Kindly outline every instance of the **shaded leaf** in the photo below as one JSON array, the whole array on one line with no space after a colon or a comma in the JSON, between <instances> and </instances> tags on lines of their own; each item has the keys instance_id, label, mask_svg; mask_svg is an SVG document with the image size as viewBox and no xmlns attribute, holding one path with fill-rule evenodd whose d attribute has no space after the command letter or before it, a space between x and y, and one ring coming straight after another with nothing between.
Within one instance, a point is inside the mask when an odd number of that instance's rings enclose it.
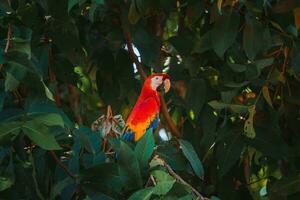
<instances>
[{"instance_id":1,"label":"shaded leaf","mask_svg":"<svg viewBox=\"0 0 300 200\"><path fill-rule=\"evenodd\" d=\"M219 57L223 57L223 56L225 52L233 43L234 42L238 32L240 17L234 10L226 10L223 14L223 15L218 17L216 21L212 30L211 36L212 44L213 48ZM217 1L221 2L222 5L222 1Z\"/></svg>"},{"instance_id":2,"label":"shaded leaf","mask_svg":"<svg viewBox=\"0 0 300 200\"><path fill-rule=\"evenodd\" d=\"M19 85L20 81L15 78L11 73L6 73L5 84L5 91L12 91L16 90Z\"/></svg>"},{"instance_id":3,"label":"shaded leaf","mask_svg":"<svg viewBox=\"0 0 300 200\"><path fill-rule=\"evenodd\" d=\"M136 156L140 163L141 168L142 167L146 167L148 164L149 160L152 155L154 148L155 145L153 136L152 129L148 129L148 130L138 142L135 148L134 152Z\"/></svg>"},{"instance_id":4,"label":"shaded leaf","mask_svg":"<svg viewBox=\"0 0 300 200\"><path fill-rule=\"evenodd\" d=\"M228 172L237 161L240 157L244 144L242 137L243 136L238 133L234 132L234 133L229 134L230 139L224 141L217 145L217 158L219 166L219 176L222 177Z\"/></svg>"},{"instance_id":5,"label":"shaded leaf","mask_svg":"<svg viewBox=\"0 0 300 200\"><path fill-rule=\"evenodd\" d=\"M264 30L262 25L258 20L254 18L246 17L246 24L244 28L243 37L243 44L246 54L250 60L254 60L255 59L257 54L261 51L264 46L264 42L263 37Z\"/></svg>"},{"instance_id":6,"label":"shaded leaf","mask_svg":"<svg viewBox=\"0 0 300 200\"><path fill-rule=\"evenodd\" d=\"M207 32L194 42L194 46L192 52L193 53L202 53L212 48L211 33L211 31L209 31Z\"/></svg>"},{"instance_id":7,"label":"shaded leaf","mask_svg":"<svg viewBox=\"0 0 300 200\"><path fill-rule=\"evenodd\" d=\"M130 147L129 145L122 141L113 140L109 140L113 148L116 152L118 156L118 161L120 165L121 175L128 176L129 178L129 183L128 187L132 187L134 188L141 187L142 185L142 181L140 167L138 160L134 152Z\"/></svg>"},{"instance_id":8,"label":"shaded leaf","mask_svg":"<svg viewBox=\"0 0 300 200\"><path fill-rule=\"evenodd\" d=\"M135 5L135 1L134 0L132 1L131 2L128 15L128 19L131 24L135 24L139 21L140 17L140 15Z\"/></svg>"},{"instance_id":9,"label":"shaded leaf","mask_svg":"<svg viewBox=\"0 0 300 200\"><path fill-rule=\"evenodd\" d=\"M186 101L188 110L188 112L193 112L194 114L194 118L191 119L197 119L200 112L206 100L206 95L207 89L206 82L202 79L195 79L190 81L189 86L187 93Z\"/></svg>"},{"instance_id":10,"label":"shaded leaf","mask_svg":"<svg viewBox=\"0 0 300 200\"><path fill-rule=\"evenodd\" d=\"M272 185L268 188L268 194L269 192L271 197L274 196L286 197L288 195L293 194L300 191L300 180L299 176L295 175L296 176L283 177L281 180L277 181Z\"/></svg>"},{"instance_id":11,"label":"shaded leaf","mask_svg":"<svg viewBox=\"0 0 300 200\"><path fill-rule=\"evenodd\" d=\"M15 132L19 131L21 128L22 122L14 121L10 122L4 122L0 124L0 142L1 140L1 139L7 136L7 135L12 133Z\"/></svg>"},{"instance_id":12,"label":"shaded leaf","mask_svg":"<svg viewBox=\"0 0 300 200\"><path fill-rule=\"evenodd\" d=\"M214 100L207 103L213 108L217 110L221 110L222 109L227 108L231 110L236 113L246 113L248 110L248 106L241 105L229 104L224 103L216 101L217 100Z\"/></svg>"},{"instance_id":13,"label":"shaded leaf","mask_svg":"<svg viewBox=\"0 0 300 200\"><path fill-rule=\"evenodd\" d=\"M78 4L80 0L68 0L68 12L70 12L70 11L74 6Z\"/></svg>"},{"instance_id":14,"label":"shaded leaf","mask_svg":"<svg viewBox=\"0 0 300 200\"><path fill-rule=\"evenodd\" d=\"M183 153L187 159L188 159L195 173L199 178L203 179L204 175L204 171L203 166L199 158L192 145L187 141L183 140L179 140L179 142L181 146Z\"/></svg>"},{"instance_id":15,"label":"shaded leaf","mask_svg":"<svg viewBox=\"0 0 300 200\"><path fill-rule=\"evenodd\" d=\"M262 92L263 96L269 105L269 106L273 108L273 106L269 91L267 84L266 86L265 84L262 88Z\"/></svg>"},{"instance_id":16,"label":"shaded leaf","mask_svg":"<svg viewBox=\"0 0 300 200\"><path fill-rule=\"evenodd\" d=\"M61 191L66 187L74 182L70 177L69 177L65 178L66 179L60 181L55 184L51 193L51 197L50 198L51 200L56 199L57 196L60 195Z\"/></svg>"}]
</instances>

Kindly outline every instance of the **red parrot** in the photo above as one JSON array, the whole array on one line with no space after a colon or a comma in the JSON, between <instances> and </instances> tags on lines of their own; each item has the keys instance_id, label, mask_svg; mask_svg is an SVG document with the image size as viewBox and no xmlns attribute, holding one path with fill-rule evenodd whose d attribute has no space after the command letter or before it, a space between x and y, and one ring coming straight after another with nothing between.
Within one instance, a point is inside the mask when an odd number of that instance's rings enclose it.
<instances>
[{"instance_id":1,"label":"red parrot","mask_svg":"<svg viewBox=\"0 0 300 200\"><path fill-rule=\"evenodd\" d=\"M166 93L170 88L170 78L168 74L161 73L157 73L148 77L145 81L139 97L135 105L126 122L125 129L123 136L124 140L130 140L134 139L134 141L138 141L146 132L149 128L155 129L158 125L159 119L160 105L160 101L159 94L157 90L162 87Z\"/></svg>"}]
</instances>

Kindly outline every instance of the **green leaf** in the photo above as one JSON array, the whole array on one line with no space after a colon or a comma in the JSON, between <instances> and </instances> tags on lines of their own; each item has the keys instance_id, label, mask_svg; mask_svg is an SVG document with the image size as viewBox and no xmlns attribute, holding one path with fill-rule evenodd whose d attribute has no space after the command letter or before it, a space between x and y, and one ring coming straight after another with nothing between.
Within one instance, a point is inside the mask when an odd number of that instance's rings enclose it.
<instances>
[{"instance_id":1,"label":"green leaf","mask_svg":"<svg viewBox=\"0 0 300 200\"><path fill-rule=\"evenodd\" d=\"M281 196L285 197L289 195L293 194L300 191L300 177L296 175L295 176L283 177L281 180L277 181L272 185L268 189L268 193L270 193L270 196Z\"/></svg>"},{"instance_id":2,"label":"green leaf","mask_svg":"<svg viewBox=\"0 0 300 200\"><path fill-rule=\"evenodd\" d=\"M195 23L199 20L205 9L205 2L203 1L189 1L188 5L187 6L186 15L190 24L194 24Z\"/></svg>"},{"instance_id":3,"label":"green leaf","mask_svg":"<svg viewBox=\"0 0 300 200\"><path fill-rule=\"evenodd\" d=\"M4 122L0 124L0 141L5 138L10 134L17 133L21 128L22 122L14 121L10 122Z\"/></svg>"},{"instance_id":4,"label":"green leaf","mask_svg":"<svg viewBox=\"0 0 300 200\"><path fill-rule=\"evenodd\" d=\"M264 85L262 88L262 93L264 98L271 108L273 108L273 104L271 99L269 89L267 85Z\"/></svg>"},{"instance_id":5,"label":"green leaf","mask_svg":"<svg viewBox=\"0 0 300 200\"><path fill-rule=\"evenodd\" d=\"M111 163L103 163L80 171L80 173L79 177L82 183L86 186L90 188L92 187L92 185L96 186L96 191L99 192L99 191L105 193L106 195L108 191L115 192L120 192L125 185L126 187L126 179L128 179L129 178L120 174L119 165L116 163L109 162Z\"/></svg>"},{"instance_id":6,"label":"green leaf","mask_svg":"<svg viewBox=\"0 0 300 200\"><path fill-rule=\"evenodd\" d=\"M232 63L228 63L229 67L235 72L245 72L247 68L245 65Z\"/></svg>"},{"instance_id":7,"label":"green leaf","mask_svg":"<svg viewBox=\"0 0 300 200\"><path fill-rule=\"evenodd\" d=\"M179 36L175 36L170 38L169 41L179 53L179 54L184 55L189 55L193 47L193 41L195 40L193 36L192 38L192 35L183 35Z\"/></svg>"},{"instance_id":8,"label":"green leaf","mask_svg":"<svg viewBox=\"0 0 300 200\"><path fill-rule=\"evenodd\" d=\"M236 132L230 133L232 134L227 135L227 140L223 141L217 145L217 158L220 170L219 171L219 176L222 177L226 174L237 161L240 157L244 144L243 139L241 134ZM228 130L226 131L230 131L232 130Z\"/></svg>"},{"instance_id":9,"label":"green leaf","mask_svg":"<svg viewBox=\"0 0 300 200\"><path fill-rule=\"evenodd\" d=\"M199 124L203 131L203 135L200 143L201 147L203 147L206 152L208 151L215 141L216 133L216 127L218 119L218 118L213 112L213 110L209 105L205 106L201 113L199 118L200 120L200 124Z\"/></svg>"},{"instance_id":10,"label":"green leaf","mask_svg":"<svg viewBox=\"0 0 300 200\"><path fill-rule=\"evenodd\" d=\"M261 23L255 18L246 17L246 24L244 28L243 37L243 43L244 49L246 54L250 60L254 60L255 59L257 54L264 48L264 29Z\"/></svg>"},{"instance_id":11,"label":"green leaf","mask_svg":"<svg viewBox=\"0 0 300 200\"><path fill-rule=\"evenodd\" d=\"M219 200L221 199L215 196L211 196L211 199L209 200Z\"/></svg>"},{"instance_id":12,"label":"green leaf","mask_svg":"<svg viewBox=\"0 0 300 200\"><path fill-rule=\"evenodd\" d=\"M211 36L212 44L213 48L218 56L222 58L225 52L233 43L238 33L240 19L240 15L233 10L227 10L222 15L218 17L213 27Z\"/></svg>"},{"instance_id":13,"label":"green leaf","mask_svg":"<svg viewBox=\"0 0 300 200\"><path fill-rule=\"evenodd\" d=\"M54 97L52 93L44 82L43 80L42 82L43 86L45 91L46 97L52 101L55 101Z\"/></svg>"},{"instance_id":14,"label":"green leaf","mask_svg":"<svg viewBox=\"0 0 300 200\"><path fill-rule=\"evenodd\" d=\"M23 53L26 54L28 59L32 58L31 57L31 46L30 39L14 38L13 37L12 44L12 48L9 49L9 51L18 51ZM30 34L31 36L31 31Z\"/></svg>"},{"instance_id":15,"label":"green leaf","mask_svg":"<svg viewBox=\"0 0 300 200\"><path fill-rule=\"evenodd\" d=\"M211 33L211 31L209 31L207 32L198 39L195 40L197 41L195 41L192 53L202 53L212 48Z\"/></svg>"},{"instance_id":16,"label":"green leaf","mask_svg":"<svg viewBox=\"0 0 300 200\"><path fill-rule=\"evenodd\" d=\"M140 168L138 160L134 152L129 146L129 145L122 141L115 140L111 139L110 142L113 148L116 152L118 156L119 157L118 162L120 165L120 171L121 175L128 176L129 178L129 183L128 187L135 188L139 187L139 189L142 185L142 180Z\"/></svg>"},{"instance_id":17,"label":"green leaf","mask_svg":"<svg viewBox=\"0 0 300 200\"><path fill-rule=\"evenodd\" d=\"M227 108L231 110L236 113L246 113L248 110L248 106L240 105L231 104L227 104L222 102L219 102L215 100L208 102L209 105L216 110L221 110L225 108Z\"/></svg>"},{"instance_id":18,"label":"green leaf","mask_svg":"<svg viewBox=\"0 0 300 200\"><path fill-rule=\"evenodd\" d=\"M69 177L66 178L56 183L53 187L52 192L51 190L51 195L50 199L52 200L56 199L57 196L61 194L62 190L68 186L69 185L75 182L73 181L75 180L73 180Z\"/></svg>"},{"instance_id":19,"label":"green leaf","mask_svg":"<svg viewBox=\"0 0 300 200\"><path fill-rule=\"evenodd\" d=\"M149 188L142 189L137 191L130 196L128 200L149 200L151 197L153 193L153 187L147 187Z\"/></svg>"},{"instance_id":20,"label":"green leaf","mask_svg":"<svg viewBox=\"0 0 300 200\"><path fill-rule=\"evenodd\" d=\"M0 178L0 191L2 191L7 189L11 187L14 183L14 178L10 176L6 175L1 175Z\"/></svg>"},{"instance_id":21,"label":"green leaf","mask_svg":"<svg viewBox=\"0 0 300 200\"><path fill-rule=\"evenodd\" d=\"M193 116L192 119L198 119L199 112L200 112L206 100L206 92L207 94L206 82L202 79L194 79L190 81L189 86L187 93L186 101L189 114L191 112L195 113L194 114L194 118Z\"/></svg>"},{"instance_id":22,"label":"green leaf","mask_svg":"<svg viewBox=\"0 0 300 200\"><path fill-rule=\"evenodd\" d=\"M161 170L155 170L152 172L150 173L155 177L156 181L160 182L167 181L171 181L176 180L166 172Z\"/></svg>"},{"instance_id":23,"label":"green leaf","mask_svg":"<svg viewBox=\"0 0 300 200\"><path fill-rule=\"evenodd\" d=\"M256 60L254 63L259 71L260 71L264 68L271 65L274 61L274 58L268 58L264 59Z\"/></svg>"},{"instance_id":24,"label":"green leaf","mask_svg":"<svg viewBox=\"0 0 300 200\"><path fill-rule=\"evenodd\" d=\"M135 154L140 163L141 168L142 167L146 167L148 164L150 158L151 158L154 148L155 145L153 136L152 129L149 129L144 135L138 142L135 148Z\"/></svg>"},{"instance_id":25,"label":"green leaf","mask_svg":"<svg viewBox=\"0 0 300 200\"><path fill-rule=\"evenodd\" d=\"M50 113L48 114L44 114L38 115L33 118L33 119L38 122L36 123L41 123L48 126L59 126L64 127L64 122L60 114L54 113Z\"/></svg>"},{"instance_id":26,"label":"green leaf","mask_svg":"<svg viewBox=\"0 0 300 200\"><path fill-rule=\"evenodd\" d=\"M156 170L151 173L154 176L157 183L153 189L153 193L157 195L164 195L170 191L176 181L174 178L167 173L161 170Z\"/></svg>"},{"instance_id":27,"label":"green leaf","mask_svg":"<svg viewBox=\"0 0 300 200\"><path fill-rule=\"evenodd\" d=\"M256 106L254 105L250 106L249 106L248 110L249 114L248 118L245 122L244 127L244 133L246 137L247 135L247 137L252 139L255 138L256 134L254 127L254 121L253 123L255 112L256 114Z\"/></svg>"},{"instance_id":28,"label":"green leaf","mask_svg":"<svg viewBox=\"0 0 300 200\"><path fill-rule=\"evenodd\" d=\"M57 150L61 149L59 145L55 139L54 135L50 133L50 131L47 126L43 125L44 124L39 124L32 120L33 121L29 121L24 124L23 123L22 129L25 134L26 135L35 143L42 148L46 150Z\"/></svg>"},{"instance_id":29,"label":"green leaf","mask_svg":"<svg viewBox=\"0 0 300 200\"><path fill-rule=\"evenodd\" d=\"M34 73L36 73L36 68L35 66L29 58L27 54L19 50L10 50L6 55L7 64L9 67L10 72L15 76L15 72L16 73L20 71L26 71ZM13 74L11 71L15 71L14 72ZM19 79L16 75L15 77Z\"/></svg>"},{"instance_id":30,"label":"green leaf","mask_svg":"<svg viewBox=\"0 0 300 200\"><path fill-rule=\"evenodd\" d=\"M265 156L268 156L277 159L281 159L289 156L289 146L285 143L283 139L279 134L278 132L271 131L268 129L264 129L257 127L255 127L256 137L253 139L247 139L247 143L259 151Z\"/></svg>"},{"instance_id":31,"label":"green leaf","mask_svg":"<svg viewBox=\"0 0 300 200\"><path fill-rule=\"evenodd\" d=\"M6 73L5 82L5 89L6 93L8 91L12 91L16 90L19 85L20 82L10 73Z\"/></svg>"},{"instance_id":32,"label":"green leaf","mask_svg":"<svg viewBox=\"0 0 300 200\"><path fill-rule=\"evenodd\" d=\"M180 200L193 200L194 198L195 197L191 194L190 194L183 196L177 199Z\"/></svg>"},{"instance_id":33,"label":"green leaf","mask_svg":"<svg viewBox=\"0 0 300 200\"><path fill-rule=\"evenodd\" d=\"M139 51L141 55L141 60L145 65L153 67L157 65L159 61L160 57L161 41L161 39L155 35L146 27L144 27L138 26L136 31L134 32L133 37L133 42Z\"/></svg>"},{"instance_id":34,"label":"green leaf","mask_svg":"<svg viewBox=\"0 0 300 200\"><path fill-rule=\"evenodd\" d=\"M182 149L183 153L190 163L195 173L199 178L203 179L204 175L204 171L203 166L199 158L192 145L187 141L180 139L179 142Z\"/></svg>"},{"instance_id":35,"label":"green leaf","mask_svg":"<svg viewBox=\"0 0 300 200\"><path fill-rule=\"evenodd\" d=\"M135 1L134 0L132 1L131 2L128 15L128 19L131 24L136 24L139 20L141 17L135 5Z\"/></svg>"},{"instance_id":36,"label":"green leaf","mask_svg":"<svg viewBox=\"0 0 300 200\"><path fill-rule=\"evenodd\" d=\"M70 11L74 6L78 4L80 0L68 0L68 12L70 12Z\"/></svg>"}]
</instances>

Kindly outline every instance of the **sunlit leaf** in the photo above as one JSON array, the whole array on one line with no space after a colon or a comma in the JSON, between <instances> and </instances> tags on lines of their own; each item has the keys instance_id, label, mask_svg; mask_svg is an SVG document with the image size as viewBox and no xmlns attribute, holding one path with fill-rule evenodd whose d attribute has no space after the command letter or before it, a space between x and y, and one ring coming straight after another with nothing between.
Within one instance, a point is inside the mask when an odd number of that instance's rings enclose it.
<instances>
[{"instance_id":1,"label":"sunlit leaf","mask_svg":"<svg viewBox=\"0 0 300 200\"><path fill-rule=\"evenodd\" d=\"M254 104L253 106L249 106L248 110L249 114L248 118L245 122L244 127L244 133L247 137L252 138L254 138L256 135L253 122L255 113L256 113L256 107Z\"/></svg>"},{"instance_id":2,"label":"sunlit leaf","mask_svg":"<svg viewBox=\"0 0 300 200\"><path fill-rule=\"evenodd\" d=\"M157 195L164 195L168 192L170 191L170 190L173 186L176 181L175 179L165 172L160 170L156 170L151 173L155 178L157 182L157 183L153 189L153 193Z\"/></svg>"},{"instance_id":3,"label":"sunlit leaf","mask_svg":"<svg viewBox=\"0 0 300 200\"><path fill-rule=\"evenodd\" d=\"M38 121L36 122L38 123L42 123L48 126L59 126L64 127L64 122L61 116L62 115L60 115L56 113L50 113L48 114L43 114L35 116L34 115L34 120Z\"/></svg>"},{"instance_id":4,"label":"sunlit leaf","mask_svg":"<svg viewBox=\"0 0 300 200\"><path fill-rule=\"evenodd\" d=\"M36 144L42 148L48 150L56 150L61 149L54 136L46 126L42 124L39 124L34 121L29 121L22 125L22 129L25 134L26 135Z\"/></svg>"},{"instance_id":5,"label":"sunlit leaf","mask_svg":"<svg viewBox=\"0 0 300 200\"><path fill-rule=\"evenodd\" d=\"M153 194L153 187L149 187L141 190L136 191L135 193L130 196L128 200L148 200L150 199L152 194Z\"/></svg>"}]
</instances>

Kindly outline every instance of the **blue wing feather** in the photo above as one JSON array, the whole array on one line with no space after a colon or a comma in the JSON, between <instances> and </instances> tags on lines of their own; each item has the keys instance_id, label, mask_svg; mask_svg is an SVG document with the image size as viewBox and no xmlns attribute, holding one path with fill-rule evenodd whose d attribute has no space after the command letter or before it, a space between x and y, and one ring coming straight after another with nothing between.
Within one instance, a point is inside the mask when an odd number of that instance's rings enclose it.
<instances>
[{"instance_id":1,"label":"blue wing feather","mask_svg":"<svg viewBox=\"0 0 300 200\"><path fill-rule=\"evenodd\" d=\"M155 118L150 124L146 130L147 132L150 129L154 130L155 129L158 127L159 121L159 115L157 114ZM125 132L122 136L123 139L127 141L132 141L134 138L134 133L130 130L129 130Z\"/></svg>"}]
</instances>

